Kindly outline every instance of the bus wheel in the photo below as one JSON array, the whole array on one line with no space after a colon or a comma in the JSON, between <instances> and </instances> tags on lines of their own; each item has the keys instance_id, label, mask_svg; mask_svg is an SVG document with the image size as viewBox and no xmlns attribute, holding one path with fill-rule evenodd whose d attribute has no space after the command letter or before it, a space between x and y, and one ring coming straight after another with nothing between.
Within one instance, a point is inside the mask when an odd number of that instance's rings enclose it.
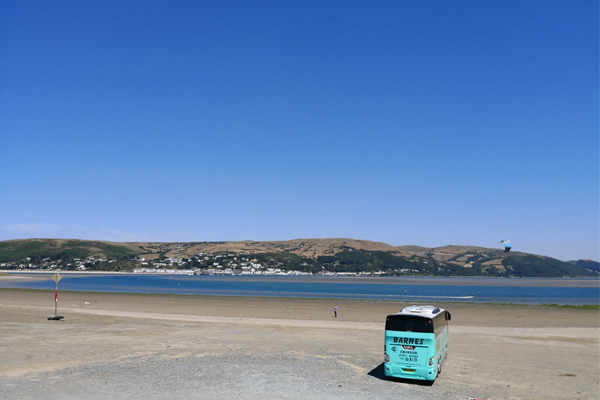
<instances>
[{"instance_id":1,"label":"bus wheel","mask_svg":"<svg viewBox=\"0 0 600 400\"><path fill-rule=\"evenodd\" d=\"M437 368L437 375L440 375L442 370L442 365L440 361L438 361Z\"/></svg>"}]
</instances>

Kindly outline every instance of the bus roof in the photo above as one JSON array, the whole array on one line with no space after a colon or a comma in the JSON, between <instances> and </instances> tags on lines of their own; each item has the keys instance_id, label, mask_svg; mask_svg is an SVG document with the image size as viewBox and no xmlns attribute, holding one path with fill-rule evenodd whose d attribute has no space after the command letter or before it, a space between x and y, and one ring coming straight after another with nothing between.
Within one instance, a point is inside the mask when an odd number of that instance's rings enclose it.
<instances>
[{"instance_id":1,"label":"bus roof","mask_svg":"<svg viewBox=\"0 0 600 400\"><path fill-rule=\"evenodd\" d=\"M400 312L392 315L406 315L422 317L426 318L430 318L432 319L446 311L445 309L427 305L425 306L417 306L413 305L413 306L404 307Z\"/></svg>"}]
</instances>

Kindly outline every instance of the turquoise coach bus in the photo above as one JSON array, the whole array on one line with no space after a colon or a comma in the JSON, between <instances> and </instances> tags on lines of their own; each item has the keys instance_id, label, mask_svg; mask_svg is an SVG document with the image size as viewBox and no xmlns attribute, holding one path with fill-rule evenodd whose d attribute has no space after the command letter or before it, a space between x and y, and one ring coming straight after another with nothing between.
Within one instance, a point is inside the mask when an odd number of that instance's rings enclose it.
<instances>
[{"instance_id":1,"label":"turquoise coach bus","mask_svg":"<svg viewBox=\"0 0 600 400\"><path fill-rule=\"evenodd\" d=\"M401 312L387 316L385 328L384 361L385 376L409 379L425 380L433 382L441 372L442 365L447 355L448 345L448 322L451 318L450 313L444 309L431 306L412 306L403 308Z\"/></svg>"}]
</instances>

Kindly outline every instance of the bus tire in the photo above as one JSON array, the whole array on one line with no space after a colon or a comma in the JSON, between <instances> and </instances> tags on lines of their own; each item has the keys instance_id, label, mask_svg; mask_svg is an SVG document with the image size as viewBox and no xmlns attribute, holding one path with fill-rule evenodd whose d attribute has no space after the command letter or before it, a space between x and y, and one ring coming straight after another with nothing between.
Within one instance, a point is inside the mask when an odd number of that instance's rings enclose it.
<instances>
[{"instance_id":1,"label":"bus tire","mask_svg":"<svg viewBox=\"0 0 600 400\"><path fill-rule=\"evenodd\" d=\"M438 361L437 368L437 375L440 375L442 370L442 365L440 361Z\"/></svg>"}]
</instances>

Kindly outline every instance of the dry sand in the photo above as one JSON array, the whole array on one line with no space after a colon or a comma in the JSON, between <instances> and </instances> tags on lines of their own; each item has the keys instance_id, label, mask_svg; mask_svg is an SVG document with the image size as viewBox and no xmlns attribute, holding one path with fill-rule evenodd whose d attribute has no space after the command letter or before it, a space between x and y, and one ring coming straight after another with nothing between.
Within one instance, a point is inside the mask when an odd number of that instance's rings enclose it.
<instances>
[{"instance_id":1,"label":"dry sand","mask_svg":"<svg viewBox=\"0 0 600 400\"><path fill-rule=\"evenodd\" d=\"M385 302L272 299L194 296L106 294L59 292L59 314L67 317L63 322L45 320L54 313L54 292L0 289L0 398L88 399L219 398L336 398L465 399L470 396L495 399L596 399L600 397L600 317L597 311L575 311L549 308L440 304L452 313L449 355L441 375L431 387L412 382L386 379L382 374L384 317L408 304ZM333 318L333 305L338 305L338 318Z\"/></svg>"}]
</instances>

